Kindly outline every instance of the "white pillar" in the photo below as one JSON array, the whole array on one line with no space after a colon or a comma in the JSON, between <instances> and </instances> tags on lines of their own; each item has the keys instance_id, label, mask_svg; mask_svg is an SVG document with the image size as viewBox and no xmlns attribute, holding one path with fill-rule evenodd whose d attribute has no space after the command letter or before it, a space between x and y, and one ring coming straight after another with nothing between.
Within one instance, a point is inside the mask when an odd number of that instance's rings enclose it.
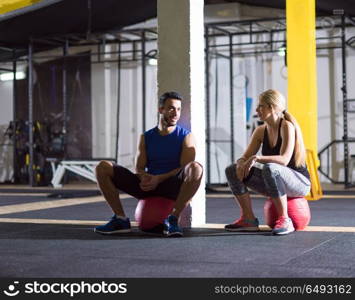
<instances>
[{"instance_id":1,"label":"white pillar","mask_svg":"<svg viewBox=\"0 0 355 300\"><path fill-rule=\"evenodd\" d=\"M205 166L205 84L204 80L205 76L204 61L204 18L203 14L204 4L204 0L158 0L158 49L159 53L158 66L158 94L160 95L167 91L173 90L182 94L185 99L182 106L182 114L180 122L181 125L191 130L196 139L197 149L196 160ZM192 212L191 218L193 226L205 223L206 217L205 180L203 177L200 188L194 197L191 204ZM186 215L187 209L182 217L186 220Z\"/></svg>"},{"instance_id":2,"label":"white pillar","mask_svg":"<svg viewBox=\"0 0 355 300\"><path fill-rule=\"evenodd\" d=\"M111 152L111 115L112 109L111 86L111 74L110 63L106 63L105 62L104 67L105 97L105 104L104 102L105 108L105 133L104 131L105 137L105 157L109 158L113 156ZM111 45L107 45L103 47L103 48L105 52L110 52L111 50ZM106 54L105 53L104 58L109 60L111 58L111 54Z\"/></svg>"}]
</instances>

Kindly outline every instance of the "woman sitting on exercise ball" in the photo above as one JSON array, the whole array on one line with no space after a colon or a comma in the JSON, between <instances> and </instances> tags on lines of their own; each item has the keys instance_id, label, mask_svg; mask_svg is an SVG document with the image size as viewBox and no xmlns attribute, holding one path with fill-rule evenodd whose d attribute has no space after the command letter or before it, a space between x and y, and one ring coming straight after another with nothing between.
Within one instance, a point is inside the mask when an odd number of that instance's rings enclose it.
<instances>
[{"instance_id":1,"label":"woman sitting on exercise ball","mask_svg":"<svg viewBox=\"0 0 355 300\"><path fill-rule=\"evenodd\" d=\"M271 197L278 214L278 218L272 232L276 235L282 235L290 233L295 230L287 211L287 197L304 197L310 190L310 176L305 163L306 153L301 130L295 118L285 110L286 101L282 94L278 91L270 89L260 94L256 111L260 120L265 123L257 127L253 133L251 140L244 154L233 164L226 168L226 174L229 185L241 209L241 217L231 224L224 226L227 231L254 231L258 230L259 223L253 212L249 193L247 187L261 194ZM256 155L261 147L261 155Z\"/></svg>"}]
</instances>

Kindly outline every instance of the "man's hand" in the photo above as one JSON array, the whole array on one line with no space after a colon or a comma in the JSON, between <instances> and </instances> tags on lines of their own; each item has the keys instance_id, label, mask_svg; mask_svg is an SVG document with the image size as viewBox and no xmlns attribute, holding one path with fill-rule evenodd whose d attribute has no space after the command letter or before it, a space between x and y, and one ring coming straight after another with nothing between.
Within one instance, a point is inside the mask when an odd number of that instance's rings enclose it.
<instances>
[{"instance_id":1,"label":"man's hand","mask_svg":"<svg viewBox=\"0 0 355 300\"><path fill-rule=\"evenodd\" d=\"M140 176L141 181L140 182L140 188L144 191L149 191L153 190L157 187L160 182L160 180L159 176L155 175L147 174L143 174L145 175Z\"/></svg>"}]
</instances>

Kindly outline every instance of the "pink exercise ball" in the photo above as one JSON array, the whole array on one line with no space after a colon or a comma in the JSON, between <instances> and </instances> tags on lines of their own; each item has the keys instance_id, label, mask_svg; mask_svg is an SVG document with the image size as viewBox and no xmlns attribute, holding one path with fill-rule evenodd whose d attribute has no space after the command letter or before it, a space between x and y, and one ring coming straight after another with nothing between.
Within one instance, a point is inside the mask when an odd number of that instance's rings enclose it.
<instances>
[{"instance_id":1,"label":"pink exercise ball","mask_svg":"<svg viewBox=\"0 0 355 300\"><path fill-rule=\"evenodd\" d=\"M308 202L304 197L287 197L288 209L288 214L291 219L296 230L303 230L309 223L311 218L311 214ZM278 217L274 204L271 198L268 198L264 205L264 215L266 224L272 228L273 228Z\"/></svg>"},{"instance_id":2,"label":"pink exercise ball","mask_svg":"<svg viewBox=\"0 0 355 300\"><path fill-rule=\"evenodd\" d=\"M163 223L164 219L169 215L173 208L175 201L171 199L163 197L155 196L139 200L135 212L135 218L138 224L138 227L142 230L148 230L152 229L158 225Z\"/></svg>"}]
</instances>

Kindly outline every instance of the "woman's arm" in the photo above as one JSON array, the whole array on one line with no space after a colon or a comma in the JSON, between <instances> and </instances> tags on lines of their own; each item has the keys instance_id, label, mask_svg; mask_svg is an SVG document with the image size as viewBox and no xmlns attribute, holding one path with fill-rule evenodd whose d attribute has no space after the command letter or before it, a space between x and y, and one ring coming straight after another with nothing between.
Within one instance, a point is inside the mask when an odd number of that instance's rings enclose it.
<instances>
[{"instance_id":1,"label":"woman's arm","mask_svg":"<svg viewBox=\"0 0 355 300\"><path fill-rule=\"evenodd\" d=\"M264 131L264 129L265 125L261 125L255 129L252 135L251 140L246 150L242 156L242 157L237 160L236 163L237 167L236 169L237 177L239 180L243 180L248 174L251 167L251 165L250 158L255 156L255 155L258 151L262 142Z\"/></svg>"},{"instance_id":2,"label":"woman's arm","mask_svg":"<svg viewBox=\"0 0 355 300\"><path fill-rule=\"evenodd\" d=\"M249 159L249 158L257 153L259 149L261 144L262 144L264 131L265 125L261 125L256 128L253 133L251 139L247 148L241 157L236 161L243 160L245 161Z\"/></svg>"}]
</instances>

